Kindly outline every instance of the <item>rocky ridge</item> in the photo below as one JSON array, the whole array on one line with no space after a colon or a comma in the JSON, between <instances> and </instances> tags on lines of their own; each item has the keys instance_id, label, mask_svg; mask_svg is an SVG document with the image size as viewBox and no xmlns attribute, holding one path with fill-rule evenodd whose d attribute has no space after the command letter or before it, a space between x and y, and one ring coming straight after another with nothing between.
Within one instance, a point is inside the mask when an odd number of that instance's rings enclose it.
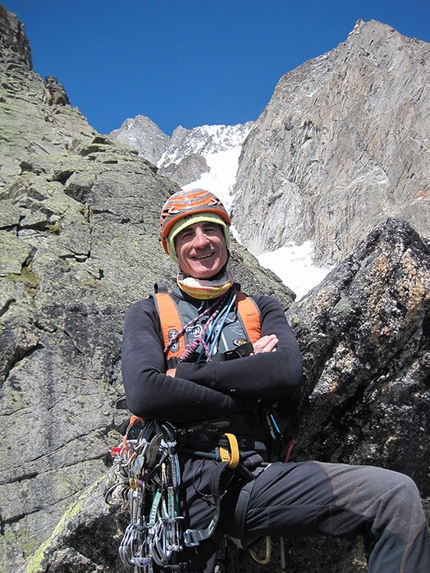
<instances>
[{"instance_id":1,"label":"rocky ridge","mask_svg":"<svg viewBox=\"0 0 430 573\"><path fill-rule=\"evenodd\" d=\"M126 522L123 510L105 505L102 493L112 478L108 465L110 446L116 445L128 413L114 407L123 393L119 363L122 320L128 305L151 292L153 283L163 277L172 286L176 270L167 257L159 257L158 216L162 203L178 186L130 148L109 137L97 134L78 111L66 103L66 94L57 81L45 82L33 72L22 26L12 14L0 9L0 38L10 38L1 47L0 121L2 144L0 151L0 390L1 456L7 463L0 469L1 569L7 573L126 573L116 551ZM383 465L413 475L428 507L430 486L427 461L430 451L428 408L430 360L430 245L404 221L391 219L375 228L313 291L292 306L292 293L240 246L233 245L231 268L246 292L261 291L279 298L290 319L305 359L304 391L293 400L278 405L279 417L286 439L297 439L291 460L318 459ZM366 570L361 546L356 542L325 539L308 541L287 541L291 550L289 569L314 573L317 563L335 573L360 573ZM255 571L253 564L244 558L241 571ZM264 570L278 570L276 562Z\"/></svg>"},{"instance_id":2,"label":"rocky ridge","mask_svg":"<svg viewBox=\"0 0 430 573\"><path fill-rule=\"evenodd\" d=\"M316 261L331 264L340 260L375 226L393 215L407 220L422 234L429 237L430 187L430 56L430 44L403 36L390 27L375 21L358 21L346 41L330 52L307 62L281 78L268 105L255 123L243 146L234 192L233 221L245 245L255 254L273 250L291 241L300 244L308 240L314 241Z\"/></svg>"}]
</instances>

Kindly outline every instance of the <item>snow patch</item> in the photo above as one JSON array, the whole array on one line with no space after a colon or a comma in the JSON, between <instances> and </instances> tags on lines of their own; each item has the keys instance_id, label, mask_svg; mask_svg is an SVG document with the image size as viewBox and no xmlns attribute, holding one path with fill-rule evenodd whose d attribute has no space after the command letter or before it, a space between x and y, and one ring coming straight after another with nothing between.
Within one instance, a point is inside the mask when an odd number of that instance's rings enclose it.
<instances>
[{"instance_id":1,"label":"snow patch","mask_svg":"<svg viewBox=\"0 0 430 573\"><path fill-rule=\"evenodd\" d=\"M183 187L184 191L195 188L203 188L209 190L219 197L229 212L231 207L232 197L232 190L235 180L238 167L238 161L241 149L241 145L225 151L221 151L213 154L208 154L204 156L210 169L209 172L203 173L199 180Z\"/></svg>"},{"instance_id":2,"label":"snow patch","mask_svg":"<svg viewBox=\"0 0 430 573\"><path fill-rule=\"evenodd\" d=\"M262 266L271 270L281 279L283 283L296 293L298 300L321 282L330 271L332 269L318 267L314 265L312 261L313 249L313 244L310 240L300 245L291 244L280 248L274 251L265 253L256 257Z\"/></svg>"}]
</instances>

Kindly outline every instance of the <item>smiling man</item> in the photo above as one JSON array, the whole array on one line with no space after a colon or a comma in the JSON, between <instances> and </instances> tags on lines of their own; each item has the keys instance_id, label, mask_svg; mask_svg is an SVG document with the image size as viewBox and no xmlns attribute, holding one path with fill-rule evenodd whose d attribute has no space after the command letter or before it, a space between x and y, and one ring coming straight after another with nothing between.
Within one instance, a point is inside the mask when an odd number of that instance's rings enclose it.
<instances>
[{"instance_id":1,"label":"smiling man","mask_svg":"<svg viewBox=\"0 0 430 573\"><path fill-rule=\"evenodd\" d=\"M214 277L224 266L227 262L227 253L225 240L223 231L220 225L215 223L204 222L191 224L175 236L175 247L179 264L183 272L191 276L202 279Z\"/></svg>"},{"instance_id":2,"label":"smiling man","mask_svg":"<svg viewBox=\"0 0 430 573\"><path fill-rule=\"evenodd\" d=\"M177 285L171 293L163 292L136 303L130 308L125 319L122 358L123 379L129 410L148 421L157 421L168 452L156 466L151 453L146 456L138 480L143 492L157 492L148 511L134 526L138 541L133 546L135 564L160 570L175 570L190 573L212 573L220 541L226 533L239 540L243 547L250 547L259 536L363 535L369 569L373 573L429 573L430 559L426 522L416 485L405 475L378 468L316 462L284 463L276 461L276 426L269 405L278 398L290 395L300 387L303 372L300 351L280 305L273 298L256 294L249 297L244 294L228 269L230 217L219 199L208 191L197 189L173 194L162 209L160 230L163 248L179 266ZM146 451L158 443L154 436ZM165 495L165 510L158 500Z\"/></svg>"}]
</instances>

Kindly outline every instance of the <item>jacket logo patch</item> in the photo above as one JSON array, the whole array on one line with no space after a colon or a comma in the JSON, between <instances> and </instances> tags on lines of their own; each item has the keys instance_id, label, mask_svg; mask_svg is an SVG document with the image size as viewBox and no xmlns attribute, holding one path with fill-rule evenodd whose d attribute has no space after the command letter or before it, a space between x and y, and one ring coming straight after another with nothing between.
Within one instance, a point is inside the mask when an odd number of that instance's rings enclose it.
<instances>
[{"instance_id":1,"label":"jacket logo patch","mask_svg":"<svg viewBox=\"0 0 430 573\"><path fill-rule=\"evenodd\" d=\"M194 338L198 338L202 333L202 331L203 329L201 325L193 325L191 326L187 327L185 331L186 335Z\"/></svg>"},{"instance_id":2,"label":"jacket logo patch","mask_svg":"<svg viewBox=\"0 0 430 573\"><path fill-rule=\"evenodd\" d=\"M241 346L247 343L248 341L245 339L234 339L233 342L233 344L237 346Z\"/></svg>"}]
</instances>

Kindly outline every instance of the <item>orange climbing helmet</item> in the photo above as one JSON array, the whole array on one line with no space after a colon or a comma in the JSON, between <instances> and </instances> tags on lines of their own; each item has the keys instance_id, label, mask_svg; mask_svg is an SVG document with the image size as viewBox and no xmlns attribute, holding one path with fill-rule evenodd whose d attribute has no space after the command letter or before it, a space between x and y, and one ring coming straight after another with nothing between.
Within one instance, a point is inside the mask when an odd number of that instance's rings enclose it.
<instances>
[{"instance_id":1,"label":"orange climbing helmet","mask_svg":"<svg viewBox=\"0 0 430 573\"><path fill-rule=\"evenodd\" d=\"M168 255L177 263L174 241L175 236L183 229L192 224L205 221L216 223L222 226L223 229L227 247L229 246L229 227L231 224L231 220L221 200L209 191L201 189L194 189L186 191L180 191L172 195L165 203L162 209L160 219L160 232L163 248Z\"/></svg>"}]
</instances>

